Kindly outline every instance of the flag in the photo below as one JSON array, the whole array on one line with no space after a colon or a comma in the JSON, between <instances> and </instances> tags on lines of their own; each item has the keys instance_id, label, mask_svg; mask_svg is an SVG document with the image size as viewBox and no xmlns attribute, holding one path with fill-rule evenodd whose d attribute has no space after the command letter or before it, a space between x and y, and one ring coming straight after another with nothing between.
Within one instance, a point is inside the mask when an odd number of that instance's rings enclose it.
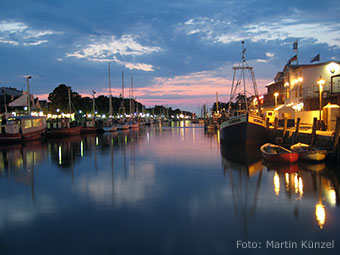
<instances>
[{"instance_id":1,"label":"flag","mask_svg":"<svg viewBox=\"0 0 340 255\"><path fill-rule=\"evenodd\" d=\"M318 61L320 61L320 54L317 54L311 61L311 63Z\"/></svg>"},{"instance_id":2,"label":"flag","mask_svg":"<svg viewBox=\"0 0 340 255\"><path fill-rule=\"evenodd\" d=\"M293 51L297 52L298 50L298 41L296 40L293 44Z\"/></svg>"},{"instance_id":3,"label":"flag","mask_svg":"<svg viewBox=\"0 0 340 255\"><path fill-rule=\"evenodd\" d=\"M297 61L297 55L293 56L288 62L287 65L290 65L292 63L290 62Z\"/></svg>"}]
</instances>

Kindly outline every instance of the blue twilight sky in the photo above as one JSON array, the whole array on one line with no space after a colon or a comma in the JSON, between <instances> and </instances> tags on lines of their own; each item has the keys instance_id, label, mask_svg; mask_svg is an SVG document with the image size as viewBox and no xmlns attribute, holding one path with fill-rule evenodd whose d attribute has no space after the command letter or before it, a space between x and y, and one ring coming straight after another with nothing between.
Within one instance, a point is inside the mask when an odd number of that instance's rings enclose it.
<instances>
[{"instance_id":1,"label":"blue twilight sky","mask_svg":"<svg viewBox=\"0 0 340 255\"><path fill-rule=\"evenodd\" d=\"M31 92L42 99L62 82L81 94L88 95L94 90L99 94L108 94L108 63L111 62L111 77L114 96L118 96L121 90L121 74L124 70L126 87L130 86L132 76L135 89L134 94L137 99L146 105L163 104L188 110L198 110L199 105L215 101L215 92L219 93L220 101L227 101L230 89L232 74L232 65L239 62L241 51L241 41L245 39L249 64L255 67L255 72L260 92L265 92L265 87L295 53L292 49L293 42L298 40L299 52L299 63L309 63L314 56L320 53L321 61L340 60L340 8L339 1L333 0L328 1L312 0L301 1L295 0L276 1L270 0L171 0L151 0L147 1L139 0L57 0L0 0L0 85L26 89L25 75L31 74ZM128 97L128 89L124 93Z\"/></svg>"}]
</instances>

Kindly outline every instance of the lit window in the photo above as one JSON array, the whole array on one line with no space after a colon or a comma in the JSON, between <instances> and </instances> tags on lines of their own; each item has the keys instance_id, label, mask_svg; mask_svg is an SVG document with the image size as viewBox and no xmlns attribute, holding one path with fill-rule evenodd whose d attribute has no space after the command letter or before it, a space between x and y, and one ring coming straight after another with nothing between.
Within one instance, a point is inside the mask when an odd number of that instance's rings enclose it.
<instances>
[{"instance_id":1,"label":"lit window","mask_svg":"<svg viewBox=\"0 0 340 255\"><path fill-rule=\"evenodd\" d=\"M31 128L32 126L32 121L30 120L25 120L24 123L24 128L26 129L27 128Z\"/></svg>"}]
</instances>

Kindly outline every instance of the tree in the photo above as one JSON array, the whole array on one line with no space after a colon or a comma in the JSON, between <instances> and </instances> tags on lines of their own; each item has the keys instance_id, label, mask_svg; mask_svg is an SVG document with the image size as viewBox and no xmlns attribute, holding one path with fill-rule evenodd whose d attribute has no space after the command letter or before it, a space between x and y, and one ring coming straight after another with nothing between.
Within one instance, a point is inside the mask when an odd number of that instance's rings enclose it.
<instances>
[{"instance_id":1,"label":"tree","mask_svg":"<svg viewBox=\"0 0 340 255\"><path fill-rule=\"evenodd\" d=\"M49 94L48 99L51 103L51 109L53 113L57 110L55 109L60 109L61 112L67 112L68 110L68 86L64 84L60 84L59 86L54 89L52 93ZM78 102L81 97L77 92L73 92L70 87L71 99L71 101L76 107L79 106L79 102Z\"/></svg>"}]
</instances>

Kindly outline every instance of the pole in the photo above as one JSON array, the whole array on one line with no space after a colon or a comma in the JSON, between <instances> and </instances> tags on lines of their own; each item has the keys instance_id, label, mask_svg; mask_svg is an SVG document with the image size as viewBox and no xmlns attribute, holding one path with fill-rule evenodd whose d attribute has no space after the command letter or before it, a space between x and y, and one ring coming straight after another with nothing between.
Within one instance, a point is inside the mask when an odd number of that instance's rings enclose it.
<instances>
[{"instance_id":1,"label":"pole","mask_svg":"<svg viewBox=\"0 0 340 255\"><path fill-rule=\"evenodd\" d=\"M4 98L4 102L5 112L7 115L7 108L6 95L5 89L3 89Z\"/></svg>"},{"instance_id":2,"label":"pole","mask_svg":"<svg viewBox=\"0 0 340 255\"><path fill-rule=\"evenodd\" d=\"M32 113L31 112L30 101L30 92L29 79L31 79L31 76L30 75L26 77L27 81L27 100L28 114Z\"/></svg>"},{"instance_id":3,"label":"pole","mask_svg":"<svg viewBox=\"0 0 340 255\"><path fill-rule=\"evenodd\" d=\"M93 112L93 115L95 115L95 93L97 93L93 90L92 89L93 97L93 105L92 106L93 110L92 108Z\"/></svg>"},{"instance_id":4,"label":"pole","mask_svg":"<svg viewBox=\"0 0 340 255\"><path fill-rule=\"evenodd\" d=\"M216 92L216 113L220 112L219 111L218 100L218 92Z\"/></svg>"},{"instance_id":5,"label":"pole","mask_svg":"<svg viewBox=\"0 0 340 255\"><path fill-rule=\"evenodd\" d=\"M109 116L111 119L112 115L112 100L111 87L111 83L110 68L110 62L109 65Z\"/></svg>"},{"instance_id":6,"label":"pole","mask_svg":"<svg viewBox=\"0 0 340 255\"><path fill-rule=\"evenodd\" d=\"M68 87L68 98L69 104L68 108L70 109L68 109L70 114L71 114L71 96L70 87Z\"/></svg>"}]
</instances>

